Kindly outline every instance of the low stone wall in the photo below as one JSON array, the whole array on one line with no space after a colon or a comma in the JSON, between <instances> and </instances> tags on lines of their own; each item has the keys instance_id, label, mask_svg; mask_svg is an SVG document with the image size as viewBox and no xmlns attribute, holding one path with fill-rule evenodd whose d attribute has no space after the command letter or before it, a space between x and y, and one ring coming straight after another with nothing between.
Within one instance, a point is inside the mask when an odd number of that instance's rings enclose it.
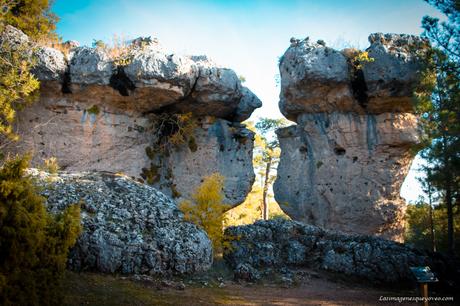
<instances>
[{"instance_id":1,"label":"low stone wall","mask_svg":"<svg viewBox=\"0 0 460 306\"><path fill-rule=\"evenodd\" d=\"M351 235L330 231L314 226L308 225L295 221L277 219L266 221L259 221L251 225L234 227L230 227L225 230L225 239L230 241L230 247L225 250L224 257L227 263L238 273L243 270L257 274L267 269L290 267L307 267L318 268L357 277L375 282L382 282L386 283L410 280L412 276L409 267L429 264L429 257L422 252L399 243L372 236L360 235Z\"/></svg>"}]
</instances>

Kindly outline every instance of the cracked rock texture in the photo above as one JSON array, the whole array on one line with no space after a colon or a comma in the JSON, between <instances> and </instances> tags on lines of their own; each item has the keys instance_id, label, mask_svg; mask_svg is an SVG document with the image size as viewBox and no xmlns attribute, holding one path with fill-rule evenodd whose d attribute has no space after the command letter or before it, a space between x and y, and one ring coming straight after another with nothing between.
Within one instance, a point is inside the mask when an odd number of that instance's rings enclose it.
<instances>
[{"instance_id":1,"label":"cracked rock texture","mask_svg":"<svg viewBox=\"0 0 460 306\"><path fill-rule=\"evenodd\" d=\"M183 220L183 214L178 210L174 201L154 188L134 181L125 176L94 172L64 172L54 175L32 169L29 172L36 178L41 187L41 193L46 199L46 205L49 211L57 214L70 204L81 203L81 214L83 231L69 255L69 265L73 270L80 271L90 270L108 273L139 274L181 274L207 270L212 265L212 245L205 232L194 225Z\"/></svg>"},{"instance_id":2,"label":"cracked rock texture","mask_svg":"<svg viewBox=\"0 0 460 306\"><path fill-rule=\"evenodd\" d=\"M351 68L347 50L338 51L321 44L313 43L306 39L302 41L293 39L290 46L280 61L281 84L280 109L285 116L298 124L277 131L282 152L274 189L275 197L283 210L293 219L331 229L364 234L373 234L400 241L403 235L405 202L399 195L401 186L413 159L411 149L419 140L417 121L412 109L412 92L416 85L420 65L416 57L425 50L426 42L416 36L378 33L370 35L369 40L371 44L367 50L374 61L363 65L362 69Z\"/></svg>"},{"instance_id":3,"label":"cracked rock texture","mask_svg":"<svg viewBox=\"0 0 460 306\"><path fill-rule=\"evenodd\" d=\"M157 142L158 131L154 130L158 114L192 113L200 122L194 132L197 147L192 150L185 145L176 147L163 157L163 165L174 164L176 168L162 171L172 172L172 175L162 175L155 185L167 194L188 198L204 177L217 170L226 178L224 191L227 204L236 205L242 202L251 188L254 177L252 162L253 134L239 122L248 119L255 108L261 107L261 102L250 90L243 86L233 70L218 66L205 56L186 56L166 53L156 40L141 38L134 40L129 52L129 61L123 66L118 66L116 61L103 48L73 47L67 56L52 48L36 46L31 47L38 61L33 73L41 80L40 98L35 103L18 113L16 129L22 141L9 145L10 152L33 152L33 165L40 165L44 159L55 156L63 169L73 171L100 170L123 173L135 178L141 178L142 168L149 168L152 162L146 154L146 148ZM1 38L19 44L30 44L26 35L11 27L7 27Z\"/></svg>"},{"instance_id":4,"label":"cracked rock texture","mask_svg":"<svg viewBox=\"0 0 460 306\"><path fill-rule=\"evenodd\" d=\"M278 220L258 221L251 225L230 227L225 230L225 239L230 240L230 247L225 250L224 259L235 271L235 275L240 275L243 266L245 272L254 275L263 274L273 268L280 269L284 267L298 268L305 267L322 269L375 282L382 282L386 283L412 281L412 274L409 267L414 266L423 266L429 264L433 267L437 266L430 261L430 257L425 253L402 244L377 237L362 235L348 235L340 232L328 231L318 227L290 220L276 219Z\"/></svg>"}]
</instances>

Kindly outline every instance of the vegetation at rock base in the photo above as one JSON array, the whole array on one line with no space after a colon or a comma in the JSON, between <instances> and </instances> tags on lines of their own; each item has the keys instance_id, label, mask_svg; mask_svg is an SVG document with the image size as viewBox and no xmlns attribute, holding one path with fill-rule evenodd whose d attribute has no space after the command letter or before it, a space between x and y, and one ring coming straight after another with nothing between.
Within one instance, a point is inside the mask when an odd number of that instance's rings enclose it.
<instances>
[{"instance_id":1,"label":"vegetation at rock base","mask_svg":"<svg viewBox=\"0 0 460 306\"><path fill-rule=\"evenodd\" d=\"M46 305L57 304L60 299L60 282L65 270L69 249L74 245L80 232L80 209L78 205L69 206L62 214L52 215L47 212L44 205L44 198L39 195L32 179L24 173L28 165L28 158L23 157L6 160L0 170L0 305Z\"/></svg>"},{"instance_id":2,"label":"vegetation at rock base","mask_svg":"<svg viewBox=\"0 0 460 306\"><path fill-rule=\"evenodd\" d=\"M427 165L422 168L426 175L424 181L432 186L433 190L430 196L436 194L440 196L439 206L445 208L447 223L447 248L450 253L454 253L455 247L455 223L460 203L460 67L460 8L457 0L427 0L428 3L436 7L447 16L447 20L442 22L437 18L425 16L422 21L423 32L422 36L428 39L433 46L426 54L424 59L426 66L420 84L415 93L417 98L416 109L420 118L420 125L424 132L424 148L421 152L421 156L426 160Z\"/></svg>"},{"instance_id":3,"label":"vegetation at rock base","mask_svg":"<svg viewBox=\"0 0 460 306\"><path fill-rule=\"evenodd\" d=\"M195 191L192 195L192 199L182 201L179 205L180 210L184 213L185 220L195 224L206 231L213 245L214 255L221 254L223 246L223 235L224 211L229 207L223 203L224 195L223 196L224 177L218 173L214 173L204 178L202 183Z\"/></svg>"}]
</instances>

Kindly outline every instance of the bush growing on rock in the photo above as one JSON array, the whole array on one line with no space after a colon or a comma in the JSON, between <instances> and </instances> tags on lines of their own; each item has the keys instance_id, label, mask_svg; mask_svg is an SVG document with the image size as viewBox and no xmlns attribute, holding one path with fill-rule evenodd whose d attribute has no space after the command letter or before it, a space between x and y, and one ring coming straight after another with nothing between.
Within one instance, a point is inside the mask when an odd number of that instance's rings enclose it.
<instances>
[{"instance_id":1,"label":"bush growing on rock","mask_svg":"<svg viewBox=\"0 0 460 306\"><path fill-rule=\"evenodd\" d=\"M224 216L223 214L227 207L227 205L223 204L223 195L222 191L224 182L224 177L218 173L214 173L204 178L203 183L197 188L192 196L192 201L188 200L185 200L181 202L179 207L184 214L184 219L193 223L206 231L213 245L214 254L218 254L222 252L223 242L223 222Z\"/></svg>"},{"instance_id":2,"label":"bush growing on rock","mask_svg":"<svg viewBox=\"0 0 460 306\"><path fill-rule=\"evenodd\" d=\"M60 296L59 289L61 278L65 269L69 249L74 245L80 232L80 207L76 205L69 206L63 213L53 216L46 211L43 198L37 194L37 189L32 180L25 172L28 165L28 158L20 157L6 161L0 169L0 305L48 305L58 303Z\"/></svg>"}]
</instances>

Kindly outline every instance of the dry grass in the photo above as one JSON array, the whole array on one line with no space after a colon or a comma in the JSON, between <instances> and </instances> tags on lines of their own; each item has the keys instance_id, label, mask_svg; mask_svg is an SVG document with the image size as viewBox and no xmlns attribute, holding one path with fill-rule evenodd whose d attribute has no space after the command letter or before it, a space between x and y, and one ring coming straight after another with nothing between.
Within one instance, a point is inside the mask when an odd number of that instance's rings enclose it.
<instances>
[{"instance_id":1,"label":"dry grass","mask_svg":"<svg viewBox=\"0 0 460 306\"><path fill-rule=\"evenodd\" d=\"M71 49L69 44L62 43L62 39L44 38L42 38L35 42L40 46L45 47L49 47L57 50L61 52L67 57L69 54Z\"/></svg>"}]
</instances>

